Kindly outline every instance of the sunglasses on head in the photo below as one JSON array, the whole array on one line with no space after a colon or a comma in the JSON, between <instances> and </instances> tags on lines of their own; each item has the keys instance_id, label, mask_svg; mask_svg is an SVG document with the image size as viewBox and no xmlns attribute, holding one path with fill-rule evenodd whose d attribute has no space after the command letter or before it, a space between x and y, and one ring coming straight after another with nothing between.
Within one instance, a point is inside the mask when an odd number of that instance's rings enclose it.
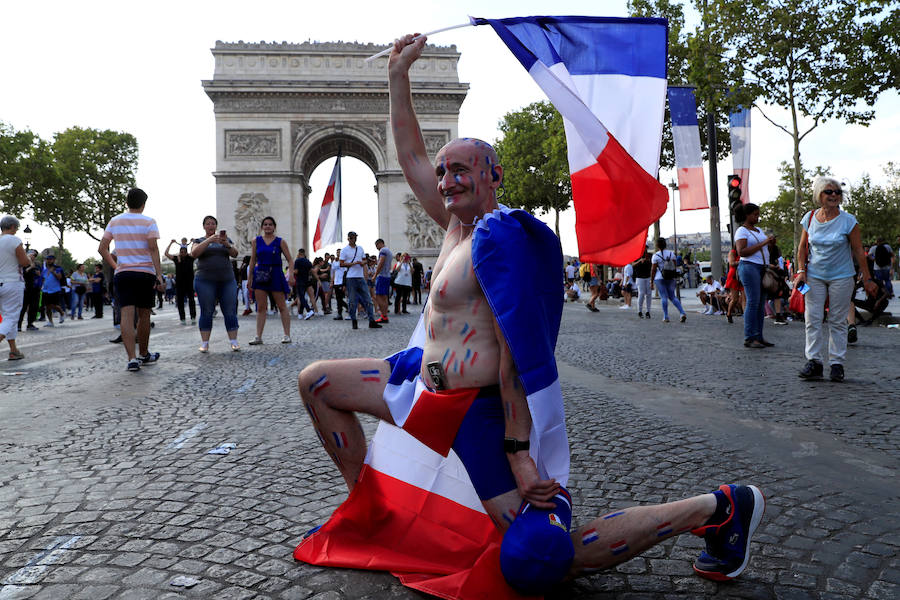
<instances>
[{"instance_id":1,"label":"sunglasses on head","mask_svg":"<svg viewBox=\"0 0 900 600\"><path fill-rule=\"evenodd\" d=\"M822 193L828 196L837 195L837 196L841 196L843 195L843 191L839 189L838 190L828 189L827 189L822 191Z\"/></svg>"}]
</instances>

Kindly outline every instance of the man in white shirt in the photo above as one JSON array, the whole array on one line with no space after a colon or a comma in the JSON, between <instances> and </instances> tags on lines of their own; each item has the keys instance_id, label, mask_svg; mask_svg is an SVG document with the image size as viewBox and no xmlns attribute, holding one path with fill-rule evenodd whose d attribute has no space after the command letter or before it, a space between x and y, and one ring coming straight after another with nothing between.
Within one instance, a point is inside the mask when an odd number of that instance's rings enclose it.
<instances>
[{"instance_id":1,"label":"man in white shirt","mask_svg":"<svg viewBox=\"0 0 900 600\"><path fill-rule=\"evenodd\" d=\"M566 274L567 284L571 285L574 281L575 274L577 270L575 266L572 261L569 261L565 269Z\"/></svg>"},{"instance_id":2,"label":"man in white shirt","mask_svg":"<svg viewBox=\"0 0 900 600\"><path fill-rule=\"evenodd\" d=\"M365 277L366 254L362 247L356 244L357 234L352 231L347 234L349 244L342 249L339 256L339 265L347 270L344 275L344 283L348 297L349 311L353 329L358 329L357 316L357 306L359 302L365 307L369 321L369 328L382 328L376 321Z\"/></svg>"},{"instance_id":3,"label":"man in white shirt","mask_svg":"<svg viewBox=\"0 0 900 600\"><path fill-rule=\"evenodd\" d=\"M697 292L697 295L700 299L703 305L703 309L700 313L709 315L714 314L724 314L721 310L720 295L723 289L720 283L711 276L707 276L704 283Z\"/></svg>"}]
</instances>

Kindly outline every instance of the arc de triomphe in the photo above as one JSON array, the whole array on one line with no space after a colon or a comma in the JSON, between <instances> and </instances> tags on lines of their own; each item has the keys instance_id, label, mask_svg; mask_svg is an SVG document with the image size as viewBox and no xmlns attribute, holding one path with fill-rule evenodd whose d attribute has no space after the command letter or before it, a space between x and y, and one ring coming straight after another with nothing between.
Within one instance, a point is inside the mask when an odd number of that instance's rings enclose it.
<instances>
[{"instance_id":1,"label":"arc de triomphe","mask_svg":"<svg viewBox=\"0 0 900 600\"><path fill-rule=\"evenodd\" d=\"M216 121L216 214L220 224L239 245L240 253L247 253L263 216L272 215L293 253L305 245L318 217L319 203L310 204L308 179L316 166L342 149L343 155L359 159L375 173L378 202L378 233L393 250L407 250L417 256L435 256L442 238L439 231L414 200L400 170L390 131L386 57L366 63L364 59L383 47L356 43L226 43L218 41L212 51L215 60L214 79L201 82L213 103ZM469 86L459 82L457 71L459 55L455 47L437 47L428 45L411 73L414 102L430 157L449 140L457 136L459 110Z\"/></svg>"}]
</instances>

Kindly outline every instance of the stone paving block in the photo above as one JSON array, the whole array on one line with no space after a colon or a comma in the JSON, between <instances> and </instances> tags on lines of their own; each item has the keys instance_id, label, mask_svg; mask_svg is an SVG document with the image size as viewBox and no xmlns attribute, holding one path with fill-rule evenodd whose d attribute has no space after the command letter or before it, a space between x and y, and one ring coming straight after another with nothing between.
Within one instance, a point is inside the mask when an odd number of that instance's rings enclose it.
<instances>
[{"instance_id":1,"label":"stone paving block","mask_svg":"<svg viewBox=\"0 0 900 600\"><path fill-rule=\"evenodd\" d=\"M233 586L219 590L216 594L217 600L249 600L257 596L256 592Z\"/></svg>"},{"instance_id":2,"label":"stone paving block","mask_svg":"<svg viewBox=\"0 0 900 600\"><path fill-rule=\"evenodd\" d=\"M148 567L165 570L169 568L178 561L178 558L165 556L154 555L147 559L142 565L144 567Z\"/></svg>"},{"instance_id":3,"label":"stone paving block","mask_svg":"<svg viewBox=\"0 0 900 600\"><path fill-rule=\"evenodd\" d=\"M868 589L866 592L868 598L872 598L878 600L888 600L900 597L900 585L879 580L874 582Z\"/></svg>"},{"instance_id":4,"label":"stone paving block","mask_svg":"<svg viewBox=\"0 0 900 600\"><path fill-rule=\"evenodd\" d=\"M73 598L76 593L80 590L81 586L76 584L54 584L42 586L42 587L39 593L34 596L35 600L59 600L69 598Z\"/></svg>"},{"instance_id":5,"label":"stone paving block","mask_svg":"<svg viewBox=\"0 0 900 600\"><path fill-rule=\"evenodd\" d=\"M51 566L47 574L43 579L43 583L65 583L77 581L80 574L88 569L88 567L62 566Z\"/></svg>"},{"instance_id":6,"label":"stone paving block","mask_svg":"<svg viewBox=\"0 0 900 600\"><path fill-rule=\"evenodd\" d=\"M107 567L92 567L78 576L79 582L90 584L98 584L119 583L127 573L124 569Z\"/></svg>"},{"instance_id":7,"label":"stone paving block","mask_svg":"<svg viewBox=\"0 0 900 600\"><path fill-rule=\"evenodd\" d=\"M0 600L22 600L33 597L41 591L42 587L37 585L5 585L0 590Z\"/></svg>"}]
</instances>

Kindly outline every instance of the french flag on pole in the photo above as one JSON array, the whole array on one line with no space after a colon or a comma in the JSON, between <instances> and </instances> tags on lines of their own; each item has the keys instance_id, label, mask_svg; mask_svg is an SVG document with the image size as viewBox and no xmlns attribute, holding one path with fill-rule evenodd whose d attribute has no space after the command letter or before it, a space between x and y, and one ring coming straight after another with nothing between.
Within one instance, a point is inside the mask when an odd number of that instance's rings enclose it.
<instances>
[{"instance_id":1,"label":"french flag on pole","mask_svg":"<svg viewBox=\"0 0 900 600\"><path fill-rule=\"evenodd\" d=\"M750 202L749 193L750 147L751 116L749 108L744 108L737 112L731 113L729 117L730 125L730 137L731 141L734 173L740 176L742 193L741 201L744 205Z\"/></svg>"},{"instance_id":2,"label":"french flag on pole","mask_svg":"<svg viewBox=\"0 0 900 600\"><path fill-rule=\"evenodd\" d=\"M667 189L657 181L666 88L667 24L666 19L587 17L580 16L550 17L543 16L502 19L472 19L473 24L491 26L543 90L564 118L580 259L587 262L621 266L638 258L645 249L647 228L665 213L668 197Z\"/></svg>"},{"instance_id":3,"label":"french flag on pole","mask_svg":"<svg viewBox=\"0 0 900 600\"><path fill-rule=\"evenodd\" d=\"M691 87L668 87L669 106L671 118L681 206L681 210L705 209L709 207L707 199L703 169L695 96Z\"/></svg>"},{"instance_id":4,"label":"french flag on pole","mask_svg":"<svg viewBox=\"0 0 900 600\"><path fill-rule=\"evenodd\" d=\"M334 243L340 243L342 236L341 209L341 189L340 166L341 155L339 151L323 200L313 242L313 251L319 251L323 246Z\"/></svg>"}]
</instances>

